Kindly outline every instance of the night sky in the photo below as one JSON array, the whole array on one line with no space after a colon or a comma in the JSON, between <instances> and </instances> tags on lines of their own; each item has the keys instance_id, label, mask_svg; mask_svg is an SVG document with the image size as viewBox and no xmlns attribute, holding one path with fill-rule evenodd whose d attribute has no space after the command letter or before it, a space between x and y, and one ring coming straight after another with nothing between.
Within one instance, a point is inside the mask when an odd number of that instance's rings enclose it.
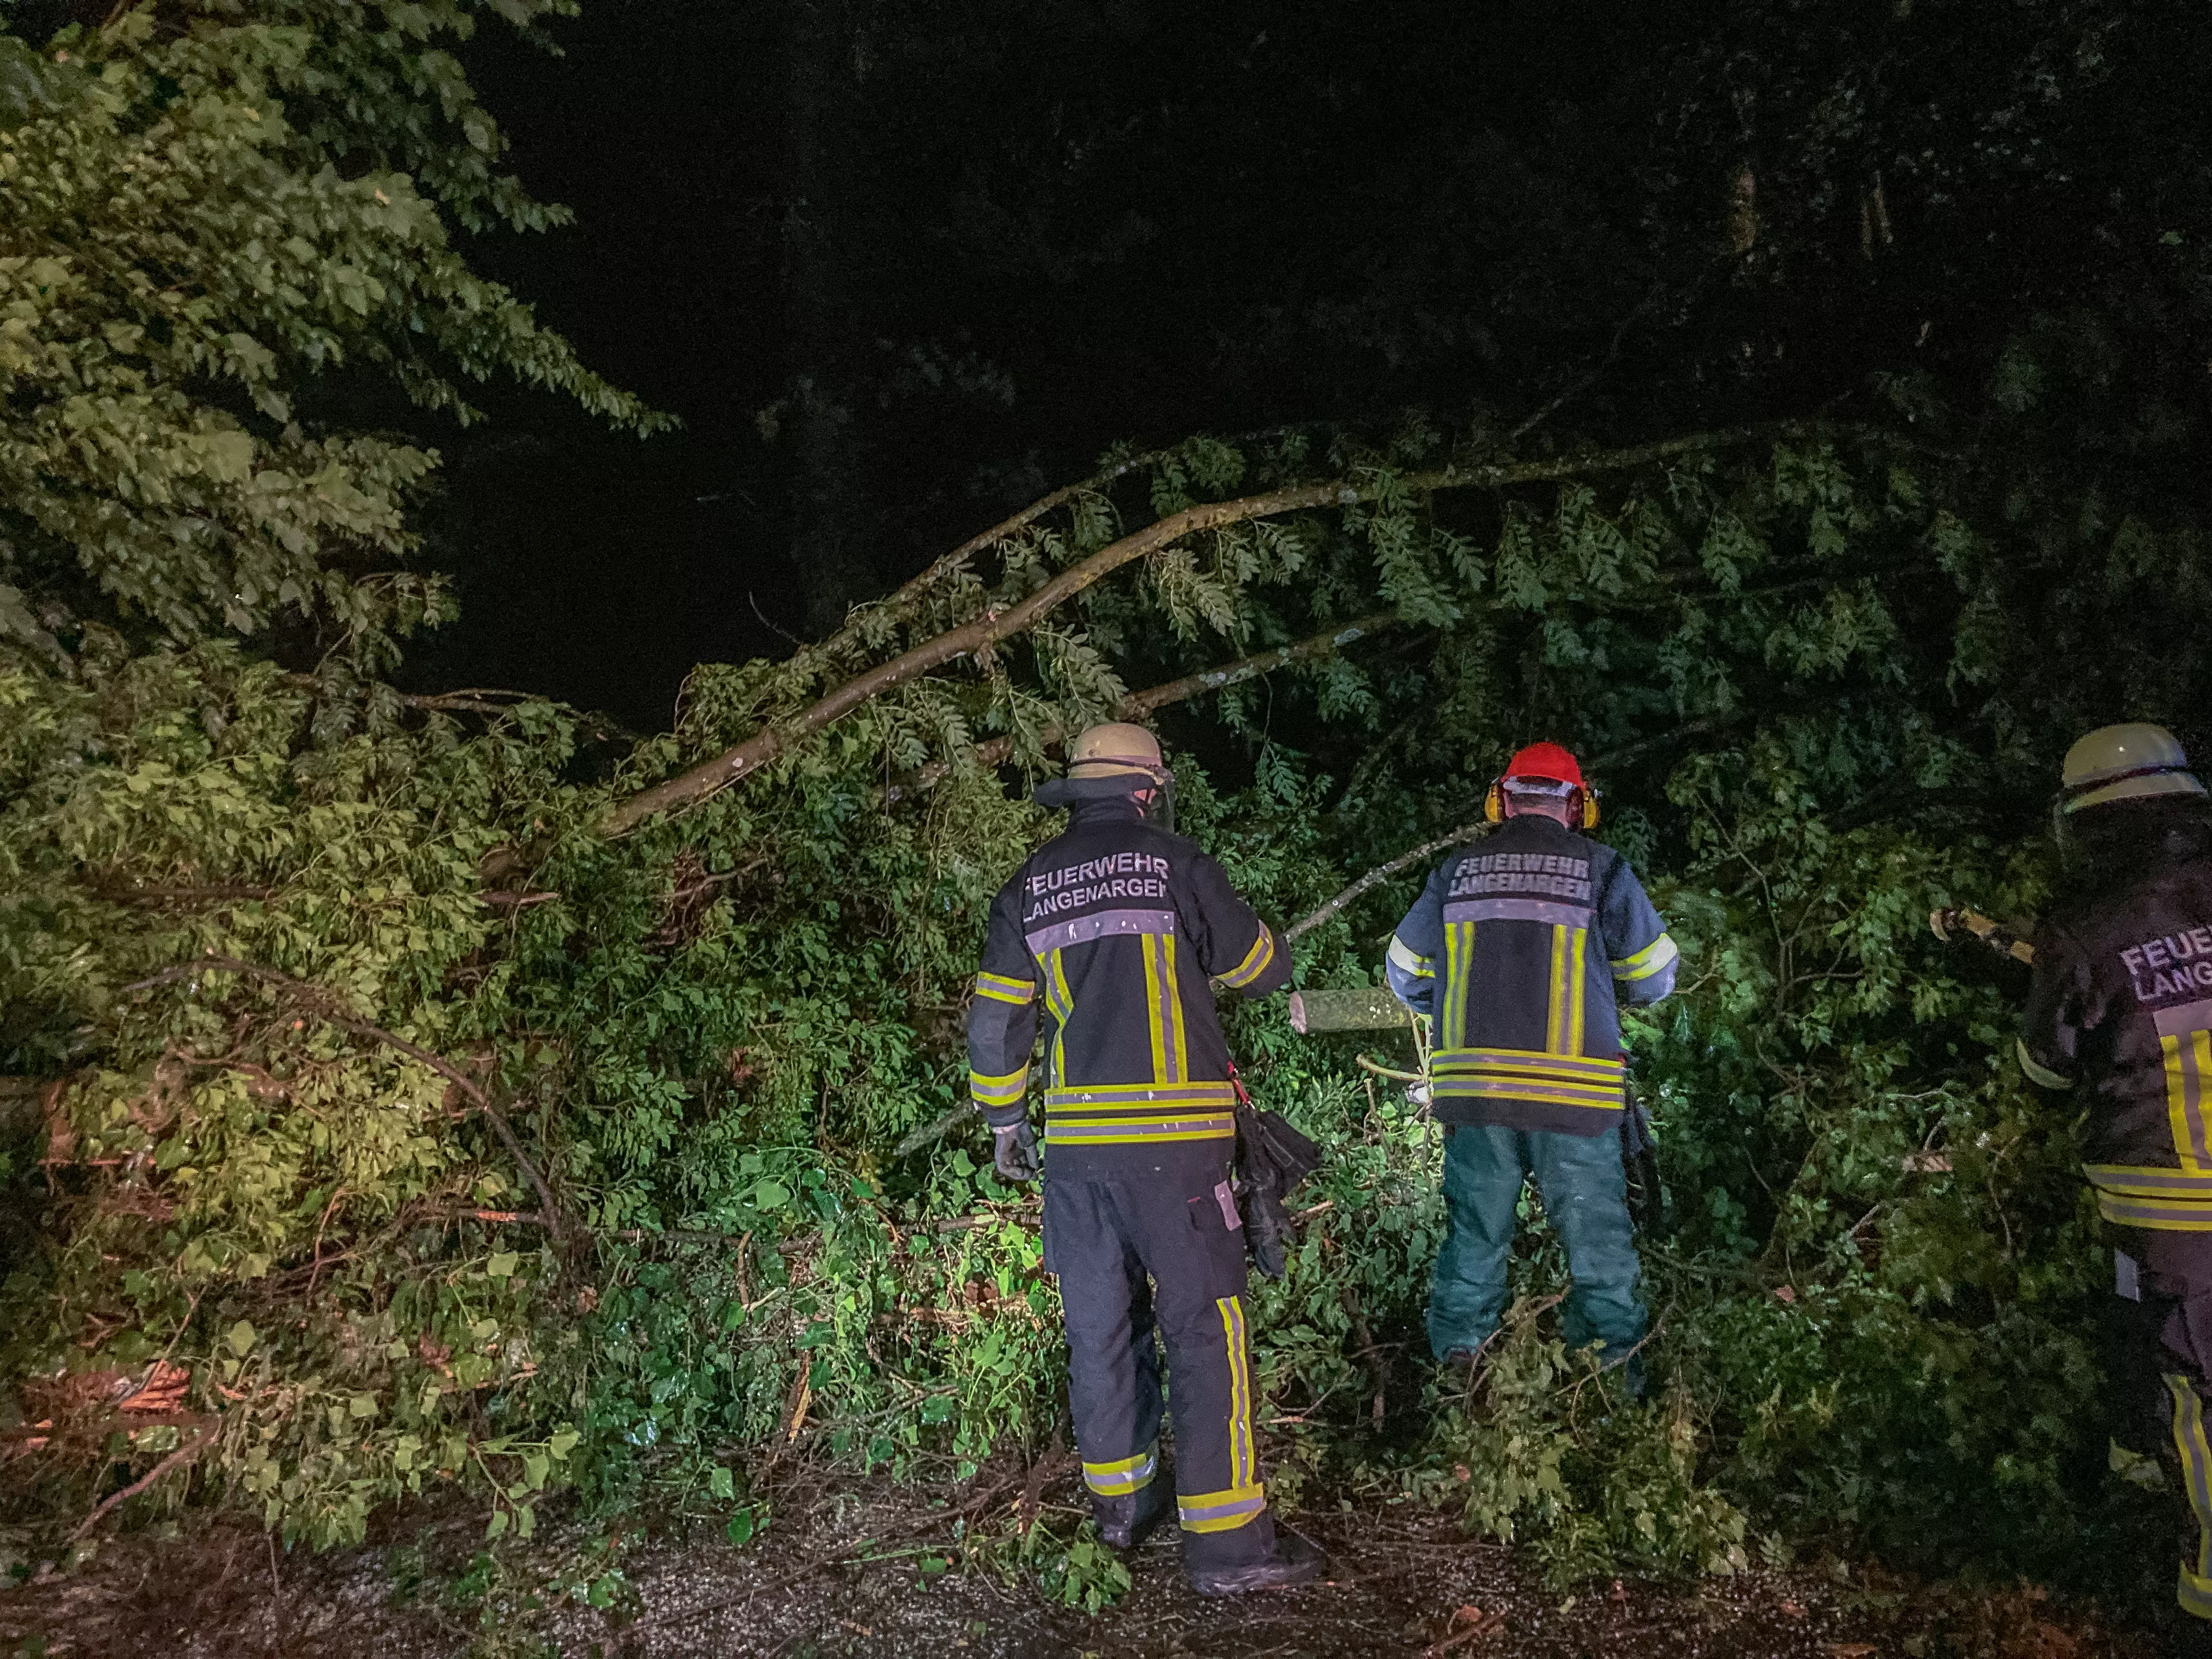
<instances>
[{"instance_id":1,"label":"night sky","mask_svg":"<svg viewBox=\"0 0 2212 1659\"><path fill-rule=\"evenodd\" d=\"M492 684L541 691L655 729L692 664L779 653L1017 506L1085 472L1107 444L1331 422L1376 430L1416 406L1454 427L1504 426L1570 390L1535 442L1625 441L1762 415L1874 416L1875 374L1925 376L1936 393L1978 396L2008 332L2041 311L2107 298L2177 208L2157 157L2186 147L2210 51L2202 8L2148 3L2060 26L2024 7L1318 3L805 0L749 6L590 0L550 58L489 26L467 60L531 186L576 209L578 226L540 238L477 237L471 258L521 292L604 373L684 420L682 432L643 441L605 434L552 398L489 388L483 428L424 429L448 459L441 495L424 515L431 562L458 574L465 617L410 658L410 687Z\"/></svg>"},{"instance_id":2,"label":"night sky","mask_svg":"<svg viewBox=\"0 0 2212 1659\"><path fill-rule=\"evenodd\" d=\"M852 407L869 556L845 589L847 602L903 578L953 542L1085 470L1109 443L1376 416L1415 403L1462 416L1499 349L1452 315L1414 316L1457 273L1419 267L1429 250L1389 246L1392 222L1420 214L1430 159L1494 123L1559 123L1546 66L1571 63L1579 78L1607 41L1537 21L1548 7L1434 8L1396 33L1324 8L1223 7L1204 25L1136 0L1106 5L951 8L975 32L953 42L884 27L828 182L852 198L830 217L842 272L828 326L846 337L839 400ZM551 59L487 31L469 66L514 141L514 166L540 195L573 205L579 225L543 238L480 237L471 257L523 293L604 372L684 420L683 432L644 441L605 434L552 398L489 390L484 428L429 432L448 458L443 495L428 515L434 560L460 575L465 618L413 655L410 684L497 684L549 692L648 729L665 723L680 679L695 662L780 653L811 629L789 443L766 441L760 420L807 370L788 285L796 25L787 9L592 0L581 18L555 26L566 56ZM850 41L868 33L848 12L828 21Z\"/></svg>"}]
</instances>

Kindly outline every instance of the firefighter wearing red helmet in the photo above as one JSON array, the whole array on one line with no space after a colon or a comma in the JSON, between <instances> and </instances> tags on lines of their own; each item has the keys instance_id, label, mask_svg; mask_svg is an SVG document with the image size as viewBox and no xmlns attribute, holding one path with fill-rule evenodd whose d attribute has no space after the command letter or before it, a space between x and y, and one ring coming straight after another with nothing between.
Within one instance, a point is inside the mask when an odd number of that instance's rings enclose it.
<instances>
[{"instance_id":1,"label":"firefighter wearing red helmet","mask_svg":"<svg viewBox=\"0 0 2212 1659\"><path fill-rule=\"evenodd\" d=\"M1531 1175L1567 1255L1574 1285L1565 1307L1564 1333L1571 1346L1597 1346L1635 1390L1642 1385L1635 1353L1647 1327L1620 1139L1626 1096L1618 1005L1654 1003L1671 990L1679 952L1632 870L1617 853L1583 834L1596 825L1597 803L1572 754L1558 744L1539 743L1519 751L1489 791L1486 814L1498 826L1486 840L1448 854L1397 928L1388 954L1389 982L1402 1001L1431 1021L1433 1110L1447 1133L1444 1178L1448 1231L1436 1267L1427 1322L1432 1350L1446 1364L1475 1364L1499 1326L1519 1194Z\"/></svg>"}]
</instances>

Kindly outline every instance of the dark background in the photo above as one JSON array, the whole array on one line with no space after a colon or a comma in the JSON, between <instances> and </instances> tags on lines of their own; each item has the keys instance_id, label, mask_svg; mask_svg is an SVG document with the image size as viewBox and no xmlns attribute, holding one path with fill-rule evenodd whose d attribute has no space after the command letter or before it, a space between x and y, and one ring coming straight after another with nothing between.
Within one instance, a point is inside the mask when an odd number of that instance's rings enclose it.
<instances>
[{"instance_id":1,"label":"dark background","mask_svg":"<svg viewBox=\"0 0 2212 1659\"><path fill-rule=\"evenodd\" d=\"M543 238L477 237L470 257L520 291L601 370L685 422L673 436L618 438L550 398L487 387L488 423L426 432L447 457L427 557L459 578L463 619L415 651L404 674L416 690L488 684L540 691L657 728L692 664L779 653L1011 509L1086 471L1106 445L1312 422L1384 426L1410 410L1504 433L1565 393L1522 446L1648 437L1768 414L1972 419L2004 374L2006 345L2046 319L2098 316L2111 343L2107 410L2077 398L2053 415L2053 442L2125 447L2149 404L2202 422L2207 387L2203 295L2171 238L2205 237L2212 29L2198 4L1855 4L1233 3L1178 9L1144 0L791 0L751 6L591 0L550 57L489 26L467 62L532 187L577 210L578 226ZM2203 470L2170 454L2145 464L2202 507Z\"/></svg>"}]
</instances>

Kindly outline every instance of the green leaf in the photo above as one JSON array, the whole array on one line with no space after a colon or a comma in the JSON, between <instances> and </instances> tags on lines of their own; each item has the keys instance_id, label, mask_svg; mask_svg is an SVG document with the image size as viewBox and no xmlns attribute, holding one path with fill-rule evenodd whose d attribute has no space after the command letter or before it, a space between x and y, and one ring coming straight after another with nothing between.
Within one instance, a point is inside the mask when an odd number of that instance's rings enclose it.
<instances>
[{"instance_id":1,"label":"green leaf","mask_svg":"<svg viewBox=\"0 0 2212 1659\"><path fill-rule=\"evenodd\" d=\"M226 1334L225 1341L233 1354L243 1360L252 1350L257 1342L257 1332L250 1321L241 1318L234 1324Z\"/></svg>"},{"instance_id":2,"label":"green leaf","mask_svg":"<svg viewBox=\"0 0 2212 1659\"><path fill-rule=\"evenodd\" d=\"M490 1277L497 1279L509 1278L515 1273L520 1258L517 1253L501 1252L493 1254L488 1261L486 1270Z\"/></svg>"}]
</instances>

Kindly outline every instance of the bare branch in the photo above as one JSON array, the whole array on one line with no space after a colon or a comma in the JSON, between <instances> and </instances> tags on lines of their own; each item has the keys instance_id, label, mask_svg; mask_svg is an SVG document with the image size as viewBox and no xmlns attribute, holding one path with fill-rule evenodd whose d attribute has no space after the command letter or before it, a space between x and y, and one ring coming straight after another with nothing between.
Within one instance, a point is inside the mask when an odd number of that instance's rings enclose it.
<instances>
[{"instance_id":1,"label":"bare branch","mask_svg":"<svg viewBox=\"0 0 2212 1659\"><path fill-rule=\"evenodd\" d=\"M167 1455L144 1476L106 1498L97 1505L71 1535L71 1542L78 1541L89 1534L103 1517L124 1502L145 1492L176 1467L192 1462L216 1437L211 1429L204 1431Z\"/></svg>"},{"instance_id":2,"label":"bare branch","mask_svg":"<svg viewBox=\"0 0 2212 1659\"><path fill-rule=\"evenodd\" d=\"M864 624L892 627L915 613L926 594L963 568L976 556L1005 541L1040 518L1083 495L1101 490L1126 475L1159 462L1164 452L1147 452L1105 468L1088 478L1055 490L947 553L879 603L858 609L836 634L817 645L802 647L793 663L807 665L830 659L855 643Z\"/></svg>"}]
</instances>

